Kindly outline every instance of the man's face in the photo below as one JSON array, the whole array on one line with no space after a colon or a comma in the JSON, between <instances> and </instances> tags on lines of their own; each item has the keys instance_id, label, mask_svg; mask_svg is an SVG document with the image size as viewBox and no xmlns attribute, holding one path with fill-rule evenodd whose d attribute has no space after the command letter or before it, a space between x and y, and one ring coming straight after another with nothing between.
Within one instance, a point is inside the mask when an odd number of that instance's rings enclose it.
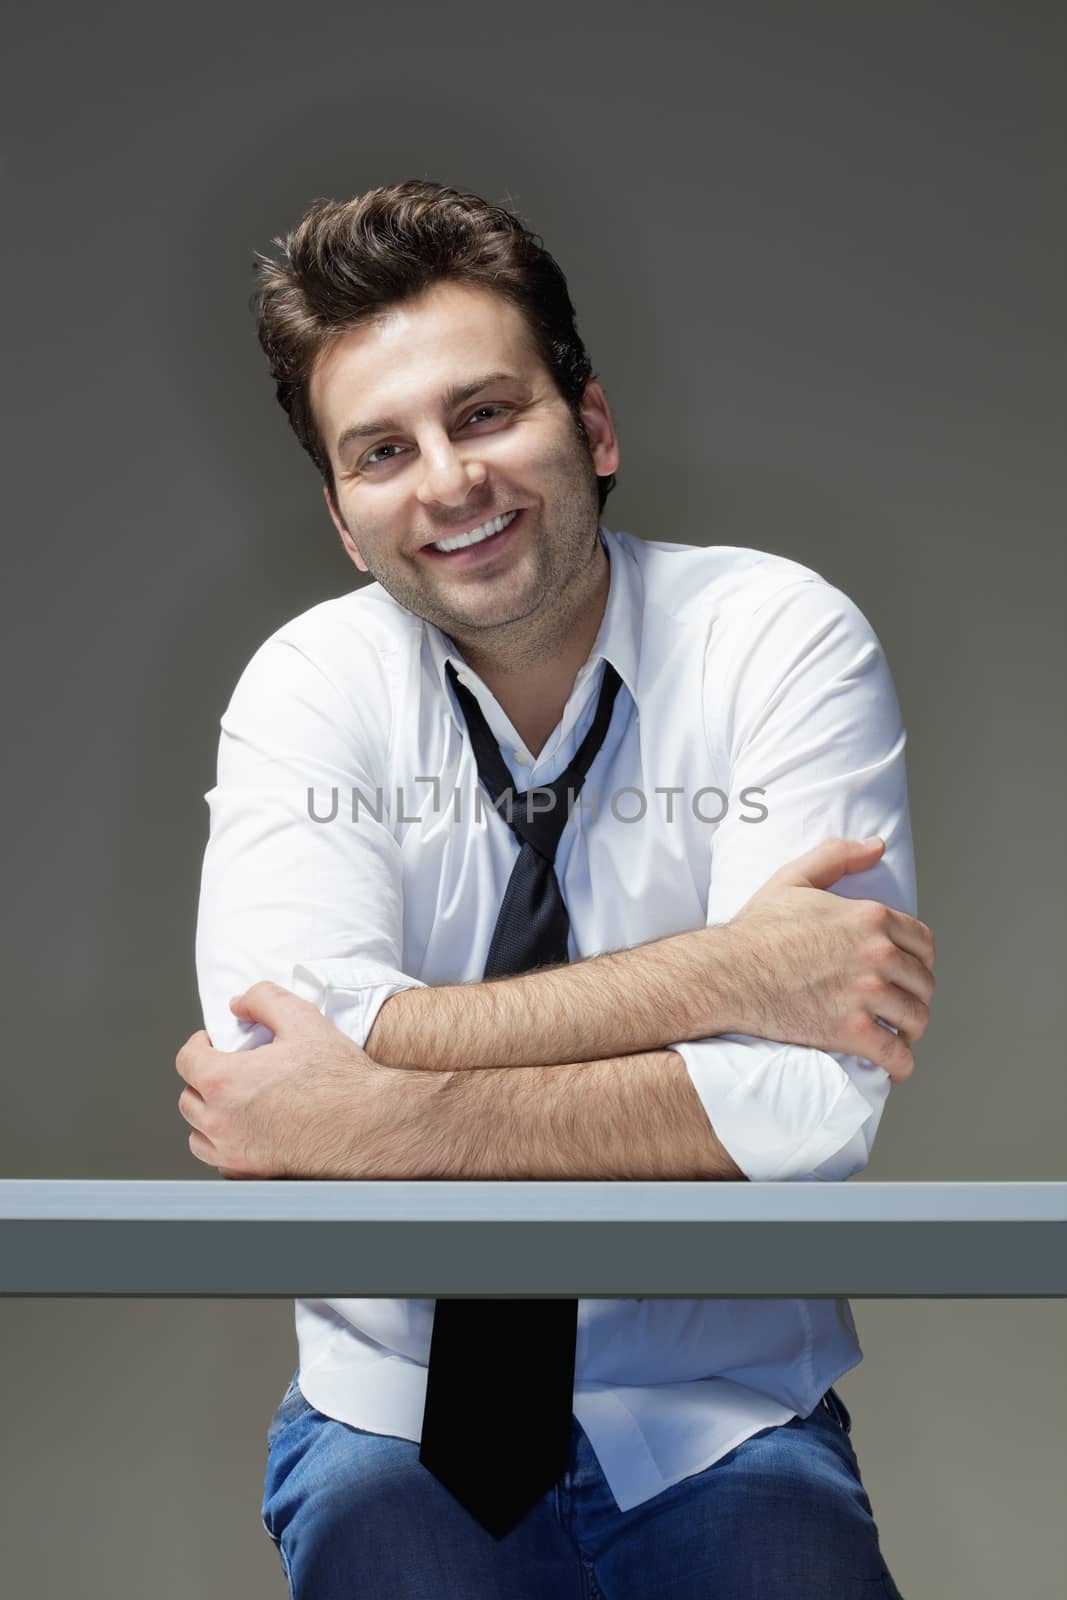
<instances>
[{"instance_id":1,"label":"man's face","mask_svg":"<svg viewBox=\"0 0 1067 1600\"><path fill-rule=\"evenodd\" d=\"M349 557L406 608L487 657L505 662L520 640L552 639L587 595L596 557L599 516L597 476L615 472L619 452L605 396L595 379L587 385L581 408L590 443L581 440L572 414L532 346L523 319L512 303L487 291L446 282L342 337L317 363L310 385L311 403L334 467L337 501L329 510ZM430 545L519 508L514 524L492 539L455 555L437 553ZM448 393L461 387L470 391L461 399Z\"/></svg>"}]
</instances>

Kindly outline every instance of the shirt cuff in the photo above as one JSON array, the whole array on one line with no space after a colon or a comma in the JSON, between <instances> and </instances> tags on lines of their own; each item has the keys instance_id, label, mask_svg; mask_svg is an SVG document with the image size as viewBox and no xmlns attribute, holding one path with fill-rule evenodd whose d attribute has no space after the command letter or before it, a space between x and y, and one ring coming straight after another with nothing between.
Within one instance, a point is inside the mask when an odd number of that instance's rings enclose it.
<instances>
[{"instance_id":1,"label":"shirt cuff","mask_svg":"<svg viewBox=\"0 0 1067 1600\"><path fill-rule=\"evenodd\" d=\"M356 958L329 958L319 961L295 964L292 970L291 988L304 999L309 1000L330 1022L363 1049L380 1009L387 999L404 990L428 986L420 980L378 962Z\"/></svg>"},{"instance_id":2,"label":"shirt cuff","mask_svg":"<svg viewBox=\"0 0 1067 1600\"><path fill-rule=\"evenodd\" d=\"M775 1042L740 1034L725 1034L712 1038L669 1045L684 1059L689 1075L718 1139L750 1181L805 1181L852 1140L873 1114L873 1106L853 1084L845 1070L830 1054L816 1049ZM882 1071L870 1064L866 1069L873 1073Z\"/></svg>"}]
</instances>

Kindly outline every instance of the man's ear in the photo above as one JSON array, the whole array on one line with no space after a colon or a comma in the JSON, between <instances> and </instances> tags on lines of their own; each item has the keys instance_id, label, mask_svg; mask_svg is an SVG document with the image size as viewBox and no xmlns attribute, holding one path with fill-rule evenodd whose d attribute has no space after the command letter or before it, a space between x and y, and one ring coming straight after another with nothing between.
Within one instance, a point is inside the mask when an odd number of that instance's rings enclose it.
<instances>
[{"instance_id":1,"label":"man's ear","mask_svg":"<svg viewBox=\"0 0 1067 1600\"><path fill-rule=\"evenodd\" d=\"M331 497L328 485L324 483L322 487L328 510L332 521L340 537L347 554L361 572L368 572L369 568L363 560Z\"/></svg>"},{"instance_id":2,"label":"man's ear","mask_svg":"<svg viewBox=\"0 0 1067 1600\"><path fill-rule=\"evenodd\" d=\"M588 437L597 476L609 476L617 470L619 462L619 449L610 408L604 390L597 379L590 379L586 385L580 407L581 415Z\"/></svg>"}]
</instances>

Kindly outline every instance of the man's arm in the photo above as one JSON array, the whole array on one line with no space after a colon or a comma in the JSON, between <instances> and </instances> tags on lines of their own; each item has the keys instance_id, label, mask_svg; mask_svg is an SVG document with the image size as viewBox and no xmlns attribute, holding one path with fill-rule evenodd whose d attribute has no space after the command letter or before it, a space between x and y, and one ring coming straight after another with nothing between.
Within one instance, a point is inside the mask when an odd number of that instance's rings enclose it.
<instances>
[{"instance_id":1,"label":"man's arm","mask_svg":"<svg viewBox=\"0 0 1067 1600\"><path fill-rule=\"evenodd\" d=\"M642 945L508 977L473 983L414 988L394 994L380 1007L364 1047L373 1058L387 1065L454 1071L477 1068L553 1066L559 1063L600 1062L641 1052L660 1052L668 1040L696 1039L738 1028L741 1019L730 1003L729 942L721 928L705 928L651 941Z\"/></svg>"},{"instance_id":2,"label":"man's arm","mask_svg":"<svg viewBox=\"0 0 1067 1600\"><path fill-rule=\"evenodd\" d=\"M515 1067L436 1073L381 1065L304 999L270 981L257 983L232 1003L235 1015L268 1029L271 1043L251 1050L222 1051L202 1031L185 1043L174 1064L187 1083L178 1108L191 1125L191 1153L227 1177L362 1180L744 1180L746 1175L719 1141L679 1055L668 1050L551 1067Z\"/></svg>"},{"instance_id":3,"label":"man's arm","mask_svg":"<svg viewBox=\"0 0 1067 1600\"><path fill-rule=\"evenodd\" d=\"M905 732L887 660L870 622L847 595L815 574L776 587L728 626L712 630L705 662L704 704L707 741L716 766L730 773L731 789L763 788L767 815L754 825L739 813L727 815L713 833L707 925L729 924L777 870L827 837L858 841L875 834L886 844L877 864L836 881L826 899L842 910L847 900L874 902L874 918L904 914L916 927L916 887L905 768ZM752 1181L842 1181L866 1165L892 1082L879 1050L889 1039L893 1056L902 1057L891 1025L912 1026L919 1016L891 969L873 984L864 976L865 1006L857 1007L851 1041L827 1046L771 1042L754 1028L694 1042L666 1041L684 1060L718 1135ZM793 983L792 998L804 1007L807 983ZM919 929L923 937L914 954L930 953L929 930Z\"/></svg>"},{"instance_id":4,"label":"man's arm","mask_svg":"<svg viewBox=\"0 0 1067 1600\"><path fill-rule=\"evenodd\" d=\"M716 1136L679 1054L666 1050L550 1067L493 1068L439 1074L411 1073L401 1093L413 1091L420 1113L404 1117L396 1154L404 1170L395 1175L413 1179L688 1181L717 1180L748 1181Z\"/></svg>"}]
</instances>

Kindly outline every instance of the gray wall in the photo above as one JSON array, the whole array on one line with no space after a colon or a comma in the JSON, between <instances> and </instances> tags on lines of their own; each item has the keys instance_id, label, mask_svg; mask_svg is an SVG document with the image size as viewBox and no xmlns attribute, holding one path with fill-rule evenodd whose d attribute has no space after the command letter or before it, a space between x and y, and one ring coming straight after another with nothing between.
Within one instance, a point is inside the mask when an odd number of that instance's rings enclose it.
<instances>
[{"instance_id":1,"label":"gray wall","mask_svg":"<svg viewBox=\"0 0 1067 1600\"><path fill-rule=\"evenodd\" d=\"M282 620L357 581L326 516L316 476L276 405L247 309L251 260L319 194L343 198L382 182L427 175L513 205L559 257L619 429L623 460L607 523L651 538L758 546L811 564L861 605L886 647L905 717L920 907L938 935L937 1000L913 1080L893 1093L869 1169L855 1180L1063 1180L1063 407L1063 8L1050 4L675 4L628 17L618 4L373 8L77 6L67 2L9 19L3 271L9 327L3 654L6 742L3 1176L212 1178L187 1152L173 1054L200 1020L192 955L196 901L219 719L239 670ZM0 1525L7 1589L17 1594L234 1600L285 1591L258 1515L266 1424L296 1362L288 1302L21 1300L0 1303L0 1350L6 1362ZM908 1598L1051 1594L1062 1577L1065 1310L1060 1302L854 1302L866 1360L841 1385L888 1562Z\"/></svg>"}]
</instances>

